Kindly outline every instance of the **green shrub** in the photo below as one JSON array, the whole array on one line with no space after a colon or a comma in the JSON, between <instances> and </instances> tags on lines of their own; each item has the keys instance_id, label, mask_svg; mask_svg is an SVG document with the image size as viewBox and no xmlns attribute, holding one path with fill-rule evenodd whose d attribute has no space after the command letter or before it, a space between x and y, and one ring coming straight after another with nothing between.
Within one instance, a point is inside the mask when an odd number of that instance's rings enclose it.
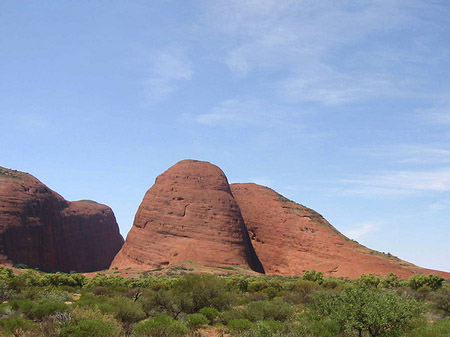
<instances>
[{"instance_id":1,"label":"green shrub","mask_svg":"<svg viewBox=\"0 0 450 337\"><path fill-rule=\"evenodd\" d=\"M179 322L167 315L160 315L151 319L137 323L133 328L132 335L134 337L180 337L184 336L189 332L188 328Z\"/></svg>"},{"instance_id":2,"label":"green shrub","mask_svg":"<svg viewBox=\"0 0 450 337\"><path fill-rule=\"evenodd\" d=\"M294 312L294 308L289 304L277 301L258 301L254 302L250 302L244 310L244 317L253 322L267 320L285 321L291 317Z\"/></svg>"},{"instance_id":3,"label":"green shrub","mask_svg":"<svg viewBox=\"0 0 450 337\"><path fill-rule=\"evenodd\" d=\"M193 331L199 330L198 329L202 326L208 324L209 322L208 318L203 315L204 314L198 313L194 313L196 314L188 314L186 320L186 325Z\"/></svg>"},{"instance_id":4,"label":"green shrub","mask_svg":"<svg viewBox=\"0 0 450 337\"><path fill-rule=\"evenodd\" d=\"M242 334L242 337L277 337L286 336L282 334L286 330L284 325L282 323L275 321L262 321L257 323L250 329Z\"/></svg>"},{"instance_id":5,"label":"green shrub","mask_svg":"<svg viewBox=\"0 0 450 337\"><path fill-rule=\"evenodd\" d=\"M121 297L119 298L115 298L107 303L111 306L113 314L116 318L124 323L133 323L141 321L147 317L145 313L142 308L142 305L138 302L125 298Z\"/></svg>"},{"instance_id":6,"label":"green shrub","mask_svg":"<svg viewBox=\"0 0 450 337\"><path fill-rule=\"evenodd\" d=\"M12 291L9 286L9 281L5 280L0 278L0 303L4 301L9 299L12 293Z\"/></svg>"},{"instance_id":7,"label":"green shrub","mask_svg":"<svg viewBox=\"0 0 450 337\"><path fill-rule=\"evenodd\" d=\"M51 289L46 289L40 293L40 298L46 300L56 302L62 302L71 301L72 299L72 295L66 291L53 288L49 288Z\"/></svg>"},{"instance_id":8,"label":"green shrub","mask_svg":"<svg viewBox=\"0 0 450 337\"><path fill-rule=\"evenodd\" d=\"M435 308L444 314L444 316L450 316L450 286L446 286L441 289L435 294L433 299Z\"/></svg>"},{"instance_id":9,"label":"green shrub","mask_svg":"<svg viewBox=\"0 0 450 337\"><path fill-rule=\"evenodd\" d=\"M26 332L36 330L36 325L32 321L19 317L13 317L9 318L0 320L0 332L6 333L6 337L11 335L16 337L21 336Z\"/></svg>"},{"instance_id":10,"label":"green shrub","mask_svg":"<svg viewBox=\"0 0 450 337\"><path fill-rule=\"evenodd\" d=\"M425 325L415 329L407 335L410 337L448 337L450 334L450 317L442 320L434 322L435 323Z\"/></svg>"},{"instance_id":11,"label":"green shrub","mask_svg":"<svg viewBox=\"0 0 450 337\"><path fill-rule=\"evenodd\" d=\"M208 324L212 324L217 317L219 316L219 311L215 308L209 307L205 307L201 309L200 308L199 313L205 316L208 320Z\"/></svg>"},{"instance_id":12,"label":"green shrub","mask_svg":"<svg viewBox=\"0 0 450 337\"><path fill-rule=\"evenodd\" d=\"M332 337L341 336L342 329L340 325L334 320L330 318L316 319L313 318L308 315L303 314L299 316L299 323L295 329L297 337Z\"/></svg>"},{"instance_id":13,"label":"green shrub","mask_svg":"<svg viewBox=\"0 0 450 337\"><path fill-rule=\"evenodd\" d=\"M408 279L408 283L411 289L416 290L425 285L426 285L432 289L433 291L437 290L442 287L442 286L444 279L442 276L432 275L423 275L417 274L412 276Z\"/></svg>"},{"instance_id":14,"label":"green shrub","mask_svg":"<svg viewBox=\"0 0 450 337\"><path fill-rule=\"evenodd\" d=\"M206 274L189 274L176 280L172 289L174 296L179 296L192 303L192 308L183 312L190 313L198 312L202 307L214 307L220 311L229 307L232 299L226 289L226 282L222 279L214 275Z\"/></svg>"},{"instance_id":15,"label":"green shrub","mask_svg":"<svg viewBox=\"0 0 450 337\"><path fill-rule=\"evenodd\" d=\"M283 301L298 304L304 304L308 302L310 295L320 290L321 286L317 283L312 281L306 280L298 280L298 281L287 284L287 290L290 290L283 297Z\"/></svg>"},{"instance_id":16,"label":"green shrub","mask_svg":"<svg viewBox=\"0 0 450 337\"><path fill-rule=\"evenodd\" d=\"M177 318L179 314L183 312L188 313L194 313L194 304L192 296L182 294L181 292L172 289L170 290L164 290L154 291L147 294L141 299L142 306L147 315L152 316L162 314L170 315L173 318Z\"/></svg>"},{"instance_id":17,"label":"green shrub","mask_svg":"<svg viewBox=\"0 0 450 337\"><path fill-rule=\"evenodd\" d=\"M33 301L26 299L28 300L14 300L10 302L11 307L15 310L19 310L29 318L34 319L42 320L44 317L49 316L57 312L63 312L68 310L68 306L61 302L56 302L45 300L41 300L37 302Z\"/></svg>"},{"instance_id":18,"label":"green shrub","mask_svg":"<svg viewBox=\"0 0 450 337\"><path fill-rule=\"evenodd\" d=\"M305 280L316 282L320 284L323 282L323 274L324 273L313 270L310 271L306 270L302 276L302 279Z\"/></svg>"},{"instance_id":19,"label":"green shrub","mask_svg":"<svg viewBox=\"0 0 450 337\"><path fill-rule=\"evenodd\" d=\"M232 335L237 334L241 334L245 332L250 330L253 326L253 323L246 319L233 319L228 322L227 327L231 333Z\"/></svg>"},{"instance_id":20,"label":"green shrub","mask_svg":"<svg viewBox=\"0 0 450 337\"><path fill-rule=\"evenodd\" d=\"M68 307L64 303L45 300L42 300L32 305L31 310L27 315L31 318L40 320L45 317L53 314L57 312L63 312L68 310Z\"/></svg>"},{"instance_id":21,"label":"green shrub","mask_svg":"<svg viewBox=\"0 0 450 337\"><path fill-rule=\"evenodd\" d=\"M319 294L314 296L311 305L314 320L321 320L329 318L339 324L348 333L357 333L361 336L366 332L373 336L397 336L406 331L410 330L414 323L421 315L421 306L414 300L387 291L371 290L365 287L357 287L355 288L349 288L338 294Z\"/></svg>"},{"instance_id":22,"label":"green shrub","mask_svg":"<svg viewBox=\"0 0 450 337\"><path fill-rule=\"evenodd\" d=\"M114 337L119 335L120 331L115 325L112 325L99 319L85 319L69 325L61 329L61 335L67 337Z\"/></svg>"}]
</instances>

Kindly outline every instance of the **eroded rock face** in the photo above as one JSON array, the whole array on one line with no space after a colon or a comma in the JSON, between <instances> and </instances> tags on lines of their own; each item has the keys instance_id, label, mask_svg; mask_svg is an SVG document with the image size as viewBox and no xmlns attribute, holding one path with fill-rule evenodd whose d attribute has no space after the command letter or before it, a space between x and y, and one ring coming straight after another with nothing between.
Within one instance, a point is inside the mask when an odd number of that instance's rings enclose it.
<instances>
[{"instance_id":1,"label":"eroded rock face","mask_svg":"<svg viewBox=\"0 0 450 337\"><path fill-rule=\"evenodd\" d=\"M132 267L149 269L162 267L186 260L207 266L243 266L259 272L263 272L263 268L252 247L240 210L233 197L225 174L216 166L209 163L192 160L183 160L170 168L156 179L155 183L147 192L137 212L133 226L127 237L125 244L112 263L111 267L123 268Z\"/></svg>"},{"instance_id":2,"label":"eroded rock face","mask_svg":"<svg viewBox=\"0 0 450 337\"><path fill-rule=\"evenodd\" d=\"M231 184L231 190L239 206L255 250L267 274L294 275L302 275L305 270L314 270L323 272L327 276L356 278L363 274L373 274L385 275L392 272L405 279L415 273L436 274L450 278L450 274L442 272L420 268L397 258L371 250L349 239L340 233L319 214L312 210L287 199L269 188L254 184Z\"/></svg>"},{"instance_id":3,"label":"eroded rock face","mask_svg":"<svg viewBox=\"0 0 450 337\"><path fill-rule=\"evenodd\" d=\"M9 264L24 264L29 267L51 272L60 271L69 271L86 272L107 269L116 254L120 249L123 243L113 212L109 207L90 201L69 202L29 174L8 169L0 168L0 263Z\"/></svg>"}]
</instances>

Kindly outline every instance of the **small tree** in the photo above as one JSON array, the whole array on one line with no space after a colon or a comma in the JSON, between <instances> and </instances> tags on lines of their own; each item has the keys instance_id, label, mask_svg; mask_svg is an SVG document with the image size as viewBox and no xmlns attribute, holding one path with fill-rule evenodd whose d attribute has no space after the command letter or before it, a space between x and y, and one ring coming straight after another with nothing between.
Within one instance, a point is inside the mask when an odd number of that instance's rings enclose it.
<instances>
[{"instance_id":1,"label":"small tree","mask_svg":"<svg viewBox=\"0 0 450 337\"><path fill-rule=\"evenodd\" d=\"M356 331L359 337L362 337L366 331L371 337L384 336L398 336L402 333L410 328L412 324L421 315L421 307L415 300L404 297L391 292L371 290L364 287L348 288L340 294L332 296L321 296L315 297L312 306L320 318L329 317L339 323L342 328L347 332Z\"/></svg>"}]
</instances>

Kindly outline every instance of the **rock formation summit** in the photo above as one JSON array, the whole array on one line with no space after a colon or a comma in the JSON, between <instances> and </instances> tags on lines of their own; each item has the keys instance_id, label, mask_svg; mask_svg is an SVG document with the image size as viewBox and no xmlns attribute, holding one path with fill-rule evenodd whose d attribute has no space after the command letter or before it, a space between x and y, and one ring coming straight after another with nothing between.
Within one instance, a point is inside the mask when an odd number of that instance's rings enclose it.
<instances>
[{"instance_id":1,"label":"rock formation summit","mask_svg":"<svg viewBox=\"0 0 450 337\"><path fill-rule=\"evenodd\" d=\"M233 197L226 177L220 168L210 163L193 160L182 160L157 177L154 185L147 191L135 217L134 224L127 237L125 244L112 263L111 267L124 268L130 267L141 268L158 268L184 261L189 261L208 266L243 266L258 272L265 272L254 251L239 208Z\"/></svg>"},{"instance_id":2,"label":"rock formation summit","mask_svg":"<svg viewBox=\"0 0 450 337\"><path fill-rule=\"evenodd\" d=\"M121 235L112 210L107 206L91 201L83 201L69 202L29 174L0 167L0 263L12 265L24 264L29 267L51 272L64 271L90 272L108 268L112 260L123 244L123 239Z\"/></svg>"},{"instance_id":3,"label":"rock formation summit","mask_svg":"<svg viewBox=\"0 0 450 337\"><path fill-rule=\"evenodd\" d=\"M372 273L384 276L389 273L394 273L401 277L405 278L417 273L424 274L436 274L450 279L450 273L420 268L412 264L390 255L371 250L344 236L319 214L313 210L289 200L269 188L255 184L232 184L231 189L242 213L247 229L255 250L267 274L292 275L302 275L305 270L314 270L323 272L327 276L356 278L363 274L368 274Z\"/></svg>"}]
</instances>

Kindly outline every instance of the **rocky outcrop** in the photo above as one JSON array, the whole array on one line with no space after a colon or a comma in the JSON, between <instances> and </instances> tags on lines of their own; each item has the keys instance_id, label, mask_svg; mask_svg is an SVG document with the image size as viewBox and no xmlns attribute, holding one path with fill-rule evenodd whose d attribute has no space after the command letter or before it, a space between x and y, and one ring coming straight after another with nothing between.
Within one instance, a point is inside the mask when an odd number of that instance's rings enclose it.
<instances>
[{"instance_id":1,"label":"rocky outcrop","mask_svg":"<svg viewBox=\"0 0 450 337\"><path fill-rule=\"evenodd\" d=\"M385 275L392 272L405 279L415 273L436 274L450 278L450 274L442 272L420 268L390 255L377 252L369 249L347 238L339 232L318 213L308 208L287 199L269 188L254 184L231 184L231 190L239 206L255 250L267 274L292 275L301 275L306 270L314 270L323 272L325 276L340 276L353 278L370 273Z\"/></svg>"},{"instance_id":2,"label":"rocky outcrop","mask_svg":"<svg viewBox=\"0 0 450 337\"><path fill-rule=\"evenodd\" d=\"M137 212L133 226L127 237L125 244L112 263L111 267L124 268L131 267L148 269L162 267L186 260L207 266L243 266L262 273L263 268L252 247L240 210L233 197L225 174L218 167L207 162L191 160L183 160L170 168L156 179L155 183L147 192Z\"/></svg>"},{"instance_id":3,"label":"rocky outcrop","mask_svg":"<svg viewBox=\"0 0 450 337\"><path fill-rule=\"evenodd\" d=\"M120 249L123 243L113 212L109 207L90 201L83 201L69 202L29 174L0 167L0 264L24 264L29 267L51 272L60 271L70 271L85 272L101 270L108 268L115 255Z\"/></svg>"}]
</instances>

